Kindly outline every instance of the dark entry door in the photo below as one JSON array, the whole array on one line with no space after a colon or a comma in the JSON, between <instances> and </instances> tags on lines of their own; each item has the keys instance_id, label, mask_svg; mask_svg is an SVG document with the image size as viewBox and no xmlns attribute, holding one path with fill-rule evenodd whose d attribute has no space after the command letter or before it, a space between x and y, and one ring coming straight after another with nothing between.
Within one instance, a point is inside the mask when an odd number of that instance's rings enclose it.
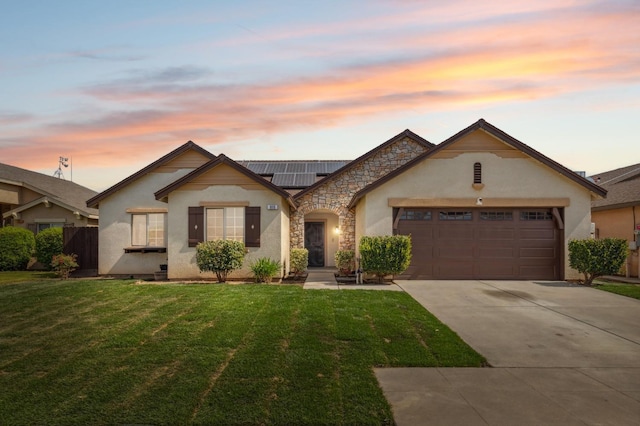
<instances>
[{"instance_id":1,"label":"dark entry door","mask_svg":"<svg viewBox=\"0 0 640 426\"><path fill-rule=\"evenodd\" d=\"M309 267L321 267L325 266L324 254L325 250L324 244L325 238L325 226L324 222L305 222L305 247L308 251L309 255Z\"/></svg>"}]
</instances>

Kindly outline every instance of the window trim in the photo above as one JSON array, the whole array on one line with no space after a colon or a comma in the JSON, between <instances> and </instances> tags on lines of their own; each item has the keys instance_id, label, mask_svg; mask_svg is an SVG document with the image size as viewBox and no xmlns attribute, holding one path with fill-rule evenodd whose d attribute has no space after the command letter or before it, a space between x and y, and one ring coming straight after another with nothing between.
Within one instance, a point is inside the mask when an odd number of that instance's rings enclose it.
<instances>
[{"instance_id":1,"label":"window trim","mask_svg":"<svg viewBox=\"0 0 640 426\"><path fill-rule=\"evenodd\" d=\"M167 213L155 211L151 212L147 211L147 212L138 211L131 213L130 230L131 230L130 237L130 247L125 248L125 252L145 252L155 251L151 249L159 249L163 248L166 252L168 234L167 229ZM150 245L150 223L149 216L152 215L160 215L162 218L162 245ZM145 244L134 244L134 217L145 217ZM136 250L141 249L143 250Z\"/></svg>"}]
</instances>

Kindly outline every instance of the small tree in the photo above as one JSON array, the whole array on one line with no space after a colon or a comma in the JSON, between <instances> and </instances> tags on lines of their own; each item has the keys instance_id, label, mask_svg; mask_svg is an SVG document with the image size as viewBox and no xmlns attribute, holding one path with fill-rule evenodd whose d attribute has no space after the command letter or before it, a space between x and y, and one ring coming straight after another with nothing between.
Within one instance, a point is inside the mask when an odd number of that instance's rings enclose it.
<instances>
[{"instance_id":1,"label":"small tree","mask_svg":"<svg viewBox=\"0 0 640 426\"><path fill-rule=\"evenodd\" d=\"M585 275L584 284L591 285L594 279L601 276L618 273L625 260L628 255L628 244L626 240L614 238L606 238L602 239L589 239L571 240L569 243L569 261L570 267Z\"/></svg>"},{"instance_id":2,"label":"small tree","mask_svg":"<svg viewBox=\"0 0 640 426\"><path fill-rule=\"evenodd\" d=\"M5 271L26 270L28 264L35 248L35 238L32 232L23 228L9 226L0 229L0 271Z\"/></svg>"},{"instance_id":3,"label":"small tree","mask_svg":"<svg viewBox=\"0 0 640 426\"><path fill-rule=\"evenodd\" d=\"M68 279L71 272L75 271L78 267L77 259L77 255L75 254L66 255L66 254L53 255L50 264L52 270L61 278L64 279Z\"/></svg>"},{"instance_id":4,"label":"small tree","mask_svg":"<svg viewBox=\"0 0 640 426\"><path fill-rule=\"evenodd\" d=\"M308 250L304 248L292 248L290 254L290 262L291 270L294 274L294 277L297 278L307 269L308 265Z\"/></svg>"},{"instance_id":5,"label":"small tree","mask_svg":"<svg viewBox=\"0 0 640 426\"><path fill-rule=\"evenodd\" d=\"M335 263L341 274L346 275L355 270L355 252L352 250L337 250L334 256Z\"/></svg>"},{"instance_id":6,"label":"small tree","mask_svg":"<svg viewBox=\"0 0 640 426\"><path fill-rule=\"evenodd\" d=\"M361 238L359 248L361 259L361 265L364 272L373 274L377 276L380 283L386 275L395 275L404 272L410 264L411 260L411 240L410 236L402 235L395 235L393 236L365 236Z\"/></svg>"},{"instance_id":7,"label":"small tree","mask_svg":"<svg viewBox=\"0 0 640 426\"><path fill-rule=\"evenodd\" d=\"M250 264L250 268L254 275L256 282L261 283L271 283L273 277L275 277L281 270L281 264L279 261L270 259L270 258L263 257L258 259Z\"/></svg>"},{"instance_id":8,"label":"small tree","mask_svg":"<svg viewBox=\"0 0 640 426\"><path fill-rule=\"evenodd\" d=\"M196 262L201 272L215 272L218 282L222 283L226 281L229 273L242 267L245 254L245 247L242 242L233 240L213 240L199 243L196 247Z\"/></svg>"},{"instance_id":9,"label":"small tree","mask_svg":"<svg viewBox=\"0 0 640 426\"><path fill-rule=\"evenodd\" d=\"M49 269L51 269L51 262L54 255L62 254L63 250L63 229L59 227L55 228L48 228L38 233L35 237L35 255L38 261L44 265Z\"/></svg>"}]
</instances>

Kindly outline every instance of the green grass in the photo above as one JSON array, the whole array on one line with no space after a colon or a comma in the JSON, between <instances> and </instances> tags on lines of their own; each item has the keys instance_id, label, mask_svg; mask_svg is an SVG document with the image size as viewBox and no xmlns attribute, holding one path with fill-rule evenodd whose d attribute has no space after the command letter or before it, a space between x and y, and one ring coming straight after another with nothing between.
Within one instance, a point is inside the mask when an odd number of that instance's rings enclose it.
<instances>
[{"instance_id":1,"label":"green grass","mask_svg":"<svg viewBox=\"0 0 640 426\"><path fill-rule=\"evenodd\" d=\"M41 280L49 278L55 278L56 276L53 272L31 271L2 271L0 274L0 285L10 283L15 283L35 281Z\"/></svg>"},{"instance_id":2,"label":"green grass","mask_svg":"<svg viewBox=\"0 0 640 426\"><path fill-rule=\"evenodd\" d=\"M392 424L392 414L372 371L374 366L481 366L486 361L405 293L378 291L312 291L285 285L156 284L103 280L71 281L51 280L0 286L0 424L359 424Z\"/></svg>"},{"instance_id":3,"label":"green grass","mask_svg":"<svg viewBox=\"0 0 640 426\"><path fill-rule=\"evenodd\" d=\"M594 287L598 289L618 294L637 299L640 299L640 285L634 284L608 283L602 284L598 282Z\"/></svg>"}]
</instances>

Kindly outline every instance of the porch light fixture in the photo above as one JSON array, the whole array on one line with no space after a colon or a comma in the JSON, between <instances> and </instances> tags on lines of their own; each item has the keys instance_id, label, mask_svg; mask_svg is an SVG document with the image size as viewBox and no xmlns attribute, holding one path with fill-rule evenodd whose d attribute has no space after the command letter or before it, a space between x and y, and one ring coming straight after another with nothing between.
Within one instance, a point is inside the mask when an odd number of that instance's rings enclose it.
<instances>
[{"instance_id":1,"label":"porch light fixture","mask_svg":"<svg viewBox=\"0 0 640 426\"><path fill-rule=\"evenodd\" d=\"M341 233L339 226L336 226L334 230L334 233L338 235Z\"/></svg>"}]
</instances>

